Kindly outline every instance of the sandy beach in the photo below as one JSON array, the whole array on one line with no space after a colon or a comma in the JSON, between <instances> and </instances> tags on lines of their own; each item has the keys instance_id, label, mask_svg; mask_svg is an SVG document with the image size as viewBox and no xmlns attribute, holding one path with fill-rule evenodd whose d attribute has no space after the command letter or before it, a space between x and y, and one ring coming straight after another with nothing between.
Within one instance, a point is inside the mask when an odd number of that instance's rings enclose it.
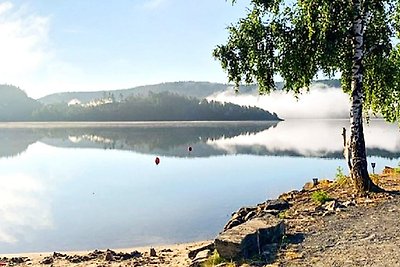
<instances>
[{"instance_id":1,"label":"sandy beach","mask_svg":"<svg viewBox=\"0 0 400 267\"><path fill-rule=\"evenodd\" d=\"M213 241L201 241L199 242L185 243L179 244L141 247L117 249L111 249L108 254L106 250L96 251L71 251L65 252L61 251L53 252L10 254L0 254L0 266L11 266L15 265L22 266L42 266L46 265L51 266L189 266L191 262L187 254L192 250L210 243ZM151 248L154 248L155 256L150 255Z\"/></svg>"}]
</instances>

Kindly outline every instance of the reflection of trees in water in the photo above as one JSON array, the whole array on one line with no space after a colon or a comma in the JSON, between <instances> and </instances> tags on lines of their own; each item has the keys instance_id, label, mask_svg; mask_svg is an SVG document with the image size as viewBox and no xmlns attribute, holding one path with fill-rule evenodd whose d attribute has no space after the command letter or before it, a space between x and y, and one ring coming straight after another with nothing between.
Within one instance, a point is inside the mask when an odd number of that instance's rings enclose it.
<instances>
[{"instance_id":1,"label":"reflection of trees in water","mask_svg":"<svg viewBox=\"0 0 400 267\"><path fill-rule=\"evenodd\" d=\"M0 157L9 157L16 156L26 150L29 145L39 141L52 145L60 147L95 148L129 150L144 153L154 153L162 152L166 155L173 155L181 150L179 147L191 145L192 146L199 145L199 151L203 151L203 155L207 154L204 147L207 140L216 140L224 137L229 138L245 134L253 134L267 129L271 127L275 127L277 123L234 123L201 123L192 125L187 123L181 125L179 124L157 126L157 124L144 126L124 127L102 127L88 128L84 127L68 128L59 127L55 128L4 128L0 129Z\"/></svg>"},{"instance_id":2,"label":"reflection of trees in water","mask_svg":"<svg viewBox=\"0 0 400 267\"><path fill-rule=\"evenodd\" d=\"M234 146L232 151L211 145L206 141L213 140L218 140L222 138L231 138L242 135L248 135L251 142L251 135L265 131L268 135L268 129L276 127L277 123L241 123L185 123L168 125L155 123L147 125L118 127L102 126L90 127L50 128L0 128L0 157L9 157L16 156L27 149L30 144L40 141L49 145L60 147L91 148L127 150L145 154L155 154L169 156L183 157L188 156L187 146L192 146L193 150L190 155L194 157L204 157L216 155L222 155L230 153L258 155L303 157L336 158L342 158L342 151L312 151L306 155L301 153L294 147L286 150L276 149L272 150L267 147L258 145L238 145ZM377 147L367 149L368 156L377 156L391 159L400 158L400 151L393 152Z\"/></svg>"},{"instance_id":3,"label":"reflection of trees in water","mask_svg":"<svg viewBox=\"0 0 400 267\"><path fill-rule=\"evenodd\" d=\"M4 128L0 130L0 157L12 157L17 156L26 150L28 146L36 142L40 139L40 134L35 133L32 129L20 129Z\"/></svg>"},{"instance_id":4,"label":"reflection of trees in water","mask_svg":"<svg viewBox=\"0 0 400 267\"><path fill-rule=\"evenodd\" d=\"M277 123L269 123L235 124L231 123L227 124L209 124L203 123L199 125L167 126L133 127L108 128L86 128L52 129L50 135L47 135L42 141L51 145L67 147L95 147L107 149L112 149L129 150L144 153L178 156L187 156L187 146L194 146L193 156L206 156L218 154L223 154L221 151L217 153L215 149L205 144L206 140L216 140L222 138L230 138L241 135L258 133L271 127L275 127ZM71 141L71 137L75 140L75 143Z\"/></svg>"}]
</instances>

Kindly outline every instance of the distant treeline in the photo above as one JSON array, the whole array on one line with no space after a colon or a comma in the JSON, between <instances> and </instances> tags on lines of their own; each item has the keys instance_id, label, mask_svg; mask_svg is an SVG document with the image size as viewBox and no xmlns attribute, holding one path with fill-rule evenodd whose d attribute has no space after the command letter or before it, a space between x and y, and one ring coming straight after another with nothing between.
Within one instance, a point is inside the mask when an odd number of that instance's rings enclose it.
<instances>
[{"instance_id":1,"label":"distant treeline","mask_svg":"<svg viewBox=\"0 0 400 267\"><path fill-rule=\"evenodd\" d=\"M100 105L92 106L73 105L61 104L46 105L35 111L32 116L33 120L42 121L176 121L201 121L208 120L223 121L227 120L231 121L238 120L279 120L278 116L256 107L244 107L229 103L224 104L213 101L201 100L194 98L190 98L167 92L155 93L150 93L146 96L132 96L122 100L116 100L112 97L105 103Z\"/></svg>"},{"instance_id":2,"label":"distant treeline","mask_svg":"<svg viewBox=\"0 0 400 267\"><path fill-rule=\"evenodd\" d=\"M115 97L111 94L103 99L99 99L90 105L59 103L46 105L28 97L25 92L16 87L8 85L0 85L0 121L171 121L175 120L180 121L213 120L218 121L231 120L279 120L278 116L256 107L244 107L229 103L224 104L214 101L200 100L196 98L182 96L168 92L154 93L150 92L144 96L137 95L124 98L119 96Z\"/></svg>"}]
</instances>

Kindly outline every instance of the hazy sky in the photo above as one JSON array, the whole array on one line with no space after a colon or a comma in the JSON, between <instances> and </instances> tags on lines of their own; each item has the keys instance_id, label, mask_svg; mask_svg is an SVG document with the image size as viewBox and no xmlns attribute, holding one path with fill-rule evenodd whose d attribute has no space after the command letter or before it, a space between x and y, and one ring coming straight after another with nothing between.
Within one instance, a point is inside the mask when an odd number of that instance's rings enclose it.
<instances>
[{"instance_id":1,"label":"hazy sky","mask_svg":"<svg viewBox=\"0 0 400 267\"><path fill-rule=\"evenodd\" d=\"M217 44L224 43L227 37L226 27L245 14L249 0L242 0L234 6L224 0L78 0L57 1L53 0L0 0L0 82L16 85L25 90L32 97L38 97L54 92L129 88L134 86L173 81L200 81L227 82L226 75L211 55L213 49Z\"/></svg>"}]
</instances>

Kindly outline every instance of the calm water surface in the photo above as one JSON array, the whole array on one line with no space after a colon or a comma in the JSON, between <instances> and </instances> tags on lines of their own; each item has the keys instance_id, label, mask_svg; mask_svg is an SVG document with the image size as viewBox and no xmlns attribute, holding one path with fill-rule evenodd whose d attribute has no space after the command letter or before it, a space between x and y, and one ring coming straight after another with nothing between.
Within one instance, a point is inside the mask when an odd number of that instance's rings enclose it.
<instances>
[{"instance_id":1,"label":"calm water surface","mask_svg":"<svg viewBox=\"0 0 400 267\"><path fill-rule=\"evenodd\" d=\"M0 253L9 253L114 248L193 241L213 238L218 233L233 211L244 205L253 205L270 198L274 198L284 191L301 188L303 184L314 177L325 178L334 178L338 165L346 169L341 150L342 144L341 129L348 126L348 121L332 120L301 120L276 123L255 122L239 123L188 123L78 124L0 124L0 177L1 181L0 208ZM385 165L398 166L400 159L400 135L397 127L380 121L373 121L365 130L369 161L377 163L376 171L381 171ZM154 160L157 155L162 162L156 167ZM188 146L194 147L190 154Z\"/></svg>"}]
</instances>

